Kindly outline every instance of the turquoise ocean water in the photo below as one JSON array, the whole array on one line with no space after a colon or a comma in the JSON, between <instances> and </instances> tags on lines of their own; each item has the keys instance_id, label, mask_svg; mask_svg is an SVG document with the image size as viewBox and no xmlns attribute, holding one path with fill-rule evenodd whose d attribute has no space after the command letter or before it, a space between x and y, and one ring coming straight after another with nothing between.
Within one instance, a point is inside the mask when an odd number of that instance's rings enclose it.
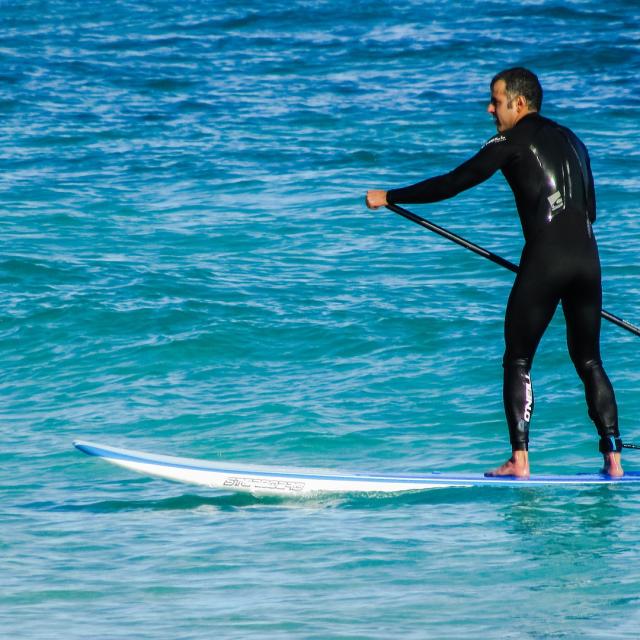
<instances>
[{"instance_id":1,"label":"turquoise ocean water","mask_svg":"<svg viewBox=\"0 0 640 640\"><path fill-rule=\"evenodd\" d=\"M189 457L380 471L482 471L506 459L508 446L501 405L502 318L513 275L386 211L371 213L362 206L366 188L401 186L450 169L471 154L495 131L486 110L489 80L499 68L522 63L538 72L546 91L543 112L573 128L589 146L597 187L605 308L640 323L638 191L640 187L640 39L637 4L628 0L395 2L264 1L0 1L1 281L0 530L0 621L3 638L363 638L485 638L524 639L631 638L640 637L640 496L636 488L443 490L395 497L352 496L293 501L236 496L149 479L83 456L70 445L77 438ZM599 460L580 385L566 353L562 316L558 313L541 346L533 373L537 405L532 428L532 463L535 472L593 471ZM511 194L500 175L451 201L413 210L516 262L522 239ZM618 397L623 436L638 442L640 339L608 324L603 327L603 356ZM626 468L640 470L640 453L627 453Z\"/></svg>"}]
</instances>

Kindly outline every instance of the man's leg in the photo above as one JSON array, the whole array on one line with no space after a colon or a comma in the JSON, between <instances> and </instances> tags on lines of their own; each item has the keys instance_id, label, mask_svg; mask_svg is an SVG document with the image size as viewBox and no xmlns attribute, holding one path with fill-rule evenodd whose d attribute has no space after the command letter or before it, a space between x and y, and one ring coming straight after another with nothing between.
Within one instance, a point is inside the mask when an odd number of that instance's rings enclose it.
<instances>
[{"instance_id":1,"label":"man's leg","mask_svg":"<svg viewBox=\"0 0 640 640\"><path fill-rule=\"evenodd\" d=\"M540 273L543 269L543 264L537 269L531 268L527 262L523 260L508 302L505 319L505 352L503 360L504 375L503 398L512 451L512 457L502 465L485 474L489 476L513 475L523 477L529 476L528 448L529 436L529 427L534 406L534 399L530 373L532 363L538 344L552 318L560 298L545 286Z\"/></svg>"},{"instance_id":2,"label":"man's leg","mask_svg":"<svg viewBox=\"0 0 640 640\"><path fill-rule=\"evenodd\" d=\"M601 294L599 268L589 282L583 282L576 286L564 297L562 302L567 328L567 341L569 352L577 372L584 385L588 412L597 429L600 438L599 449L604 458L603 472L615 476L623 475L621 460L622 443L619 432L617 406L612 385L602 365L600 356Z\"/></svg>"}]
</instances>

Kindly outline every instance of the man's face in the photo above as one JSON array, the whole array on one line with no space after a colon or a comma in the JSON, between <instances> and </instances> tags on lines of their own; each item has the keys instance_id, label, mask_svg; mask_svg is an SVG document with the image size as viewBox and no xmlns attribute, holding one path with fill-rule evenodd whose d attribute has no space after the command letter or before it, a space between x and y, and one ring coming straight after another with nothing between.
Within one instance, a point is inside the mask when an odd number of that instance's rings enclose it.
<instances>
[{"instance_id":1,"label":"man's face","mask_svg":"<svg viewBox=\"0 0 640 640\"><path fill-rule=\"evenodd\" d=\"M513 98L509 107L509 101L505 90L506 86L505 80L499 79L493 84L491 99L487 109L488 112L493 115L498 132L503 132L512 128L520 118L520 115L517 104L517 99Z\"/></svg>"}]
</instances>

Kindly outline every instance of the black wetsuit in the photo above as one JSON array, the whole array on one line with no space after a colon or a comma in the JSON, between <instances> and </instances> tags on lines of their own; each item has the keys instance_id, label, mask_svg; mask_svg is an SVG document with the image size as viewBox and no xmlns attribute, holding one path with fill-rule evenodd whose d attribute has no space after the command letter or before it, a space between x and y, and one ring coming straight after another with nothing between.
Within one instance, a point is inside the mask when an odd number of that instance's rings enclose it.
<instances>
[{"instance_id":1,"label":"black wetsuit","mask_svg":"<svg viewBox=\"0 0 640 640\"><path fill-rule=\"evenodd\" d=\"M526 451L533 403L530 370L537 346L560 301L566 319L569 354L584 385L590 417L596 425L600 438L600 449L603 453L620 450L616 400L611 384L602 366L600 355L601 289L600 263L592 226L596 216L595 191L586 147L570 130L536 113L523 117L512 129L491 138L477 154L449 173L426 180L405 188L390 190L387 194L388 203L429 203L449 198L486 180L500 169L513 191L525 239L519 270L507 306L505 324L504 401L512 449Z\"/></svg>"}]
</instances>

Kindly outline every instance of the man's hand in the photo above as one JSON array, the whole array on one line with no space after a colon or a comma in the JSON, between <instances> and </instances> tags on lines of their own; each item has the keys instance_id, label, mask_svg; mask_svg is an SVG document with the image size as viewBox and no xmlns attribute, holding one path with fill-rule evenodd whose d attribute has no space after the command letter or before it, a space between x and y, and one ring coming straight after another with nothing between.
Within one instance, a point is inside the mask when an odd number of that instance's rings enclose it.
<instances>
[{"instance_id":1,"label":"man's hand","mask_svg":"<svg viewBox=\"0 0 640 640\"><path fill-rule=\"evenodd\" d=\"M386 206L388 204L387 199L387 192L384 190L369 190L366 195L366 204L369 209L377 209L382 206Z\"/></svg>"}]
</instances>

